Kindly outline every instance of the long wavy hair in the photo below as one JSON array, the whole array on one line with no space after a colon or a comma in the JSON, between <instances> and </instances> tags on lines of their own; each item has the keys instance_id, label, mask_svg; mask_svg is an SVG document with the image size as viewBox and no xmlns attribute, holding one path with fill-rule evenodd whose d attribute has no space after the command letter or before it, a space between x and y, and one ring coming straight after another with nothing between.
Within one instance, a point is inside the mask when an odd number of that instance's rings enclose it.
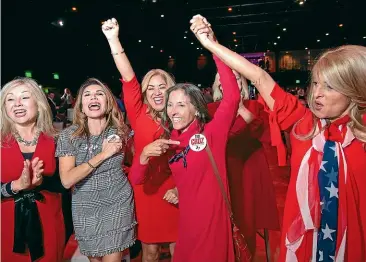
<instances>
[{"instance_id":1,"label":"long wavy hair","mask_svg":"<svg viewBox=\"0 0 366 262\"><path fill-rule=\"evenodd\" d=\"M152 77L156 76L157 75L161 76L164 80L166 84L168 89L175 85L175 81L172 75L165 71L160 69L152 69L144 76L141 85L142 93L143 97L143 101L148 107L148 111L152 116L155 121L157 118L161 118L163 112L159 112L152 108L150 104L148 102L146 97L146 93L147 89Z\"/></svg>"},{"instance_id":2,"label":"long wavy hair","mask_svg":"<svg viewBox=\"0 0 366 262\"><path fill-rule=\"evenodd\" d=\"M5 84L1 90L0 95L1 109L0 107L1 117L1 146L6 143L13 138L12 133L16 131L14 123L11 119L7 114L5 108L6 98L10 91L22 85L24 85L28 87L35 102L37 106L37 110L38 112L36 120L36 128L44 134L51 137L55 137L57 133L53 125L52 115L51 110L49 105L45 94L36 81L30 78L24 77L19 77Z\"/></svg>"},{"instance_id":3,"label":"long wavy hair","mask_svg":"<svg viewBox=\"0 0 366 262\"><path fill-rule=\"evenodd\" d=\"M324 52L319 58L312 70L311 78L313 79L321 75L325 81L336 91L344 95L350 99L349 114L351 120L348 124L356 138L362 142L366 142L366 126L362 119L364 114L366 114L366 46L346 45ZM314 116L314 122L312 130L307 134L296 134L295 129L296 127L302 119L295 124L292 131L295 137L302 140L311 139L323 130L318 130L317 125L318 119ZM314 86L311 84L308 94L308 101L309 107L313 113L314 112L313 103L314 99L313 90ZM326 119L329 126L330 121Z\"/></svg>"},{"instance_id":4,"label":"long wavy hair","mask_svg":"<svg viewBox=\"0 0 366 262\"><path fill-rule=\"evenodd\" d=\"M215 78L214 82L212 86L213 94L213 100L216 101L221 101L223 97L223 94L220 87L221 87L221 84L218 72L215 77ZM235 74L236 78L239 76L241 81L241 86L239 87L241 91L241 97L245 99L245 100L249 99L249 91L247 82L246 78L238 73Z\"/></svg>"},{"instance_id":5,"label":"long wavy hair","mask_svg":"<svg viewBox=\"0 0 366 262\"><path fill-rule=\"evenodd\" d=\"M106 95L107 100L106 113L105 111L106 123L105 130L110 127L117 128L117 133L126 143L128 132L128 127L124 123L122 114L118 107L117 103L110 89L104 84L96 78L89 78L82 84L78 92L75 104L73 118L73 124L77 126L77 128L74 132L72 136L74 137L88 137L90 134L88 127L88 120L86 115L82 111L82 96L85 89L89 86L93 85L97 85L102 88Z\"/></svg>"},{"instance_id":6,"label":"long wavy hair","mask_svg":"<svg viewBox=\"0 0 366 262\"><path fill-rule=\"evenodd\" d=\"M188 96L190 100L190 103L194 106L197 111L196 119L198 122L200 128L200 132L202 132L205 124L212 120L208 111L207 104L203 95L200 89L196 86L192 84L188 83L180 83L170 88L166 92L166 102L163 113L162 117L161 124L165 131L164 136L165 138L169 138L173 129L172 123L167 113L167 106L170 94L175 91L182 90L184 94Z\"/></svg>"}]
</instances>

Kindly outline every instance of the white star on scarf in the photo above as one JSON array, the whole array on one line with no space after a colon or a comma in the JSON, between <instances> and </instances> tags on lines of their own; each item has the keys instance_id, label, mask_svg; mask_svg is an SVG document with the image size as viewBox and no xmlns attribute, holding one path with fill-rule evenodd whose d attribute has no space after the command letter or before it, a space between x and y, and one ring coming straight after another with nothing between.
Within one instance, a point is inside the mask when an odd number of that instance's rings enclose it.
<instances>
[{"instance_id":1,"label":"white star on scarf","mask_svg":"<svg viewBox=\"0 0 366 262\"><path fill-rule=\"evenodd\" d=\"M334 183L331 183L331 187L326 187L324 188L330 192L330 194L329 198L336 197L338 198L338 188L337 188L332 184Z\"/></svg>"},{"instance_id":2,"label":"white star on scarf","mask_svg":"<svg viewBox=\"0 0 366 262\"><path fill-rule=\"evenodd\" d=\"M323 251L320 251L319 249L319 261L324 261L323 255Z\"/></svg>"},{"instance_id":3,"label":"white star on scarf","mask_svg":"<svg viewBox=\"0 0 366 262\"><path fill-rule=\"evenodd\" d=\"M335 256L328 256L334 261L335 260Z\"/></svg>"},{"instance_id":4,"label":"white star on scarf","mask_svg":"<svg viewBox=\"0 0 366 262\"><path fill-rule=\"evenodd\" d=\"M334 157L338 157L337 156L336 146L331 146L333 147L328 147L334 151Z\"/></svg>"},{"instance_id":5,"label":"white star on scarf","mask_svg":"<svg viewBox=\"0 0 366 262\"><path fill-rule=\"evenodd\" d=\"M330 173L326 173L325 176L329 179L328 181L328 185L329 185L333 182L337 182L338 172L335 172L333 166Z\"/></svg>"},{"instance_id":6,"label":"white star on scarf","mask_svg":"<svg viewBox=\"0 0 366 262\"><path fill-rule=\"evenodd\" d=\"M324 166L328 161L323 161L322 160L320 169L324 171L325 172L327 172Z\"/></svg>"},{"instance_id":7,"label":"white star on scarf","mask_svg":"<svg viewBox=\"0 0 366 262\"><path fill-rule=\"evenodd\" d=\"M326 224L326 228L325 229L321 229L324 234L323 239L324 240L328 238L332 240L333 242L333 239L331 235L333 233L337 231L335 230L333 230L329 228L328 224Z\"/></svg>"}]
</instances>

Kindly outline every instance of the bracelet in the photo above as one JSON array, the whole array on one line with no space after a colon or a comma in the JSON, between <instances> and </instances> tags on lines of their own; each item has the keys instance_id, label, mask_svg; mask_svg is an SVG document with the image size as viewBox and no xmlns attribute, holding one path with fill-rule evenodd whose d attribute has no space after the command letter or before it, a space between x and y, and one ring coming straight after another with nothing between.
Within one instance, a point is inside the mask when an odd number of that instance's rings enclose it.
<instances>
[{"instance_id":1,"label":"bracelet","mask_svg":"<svg viewBox=\"0 0 366 262\"><path fill-rule=\"evenodd\" d=\"M123 49L122 51L114 53L110 53L114 56L125 53L125 52Z\"/></svg>"},{"instance_id":2,"label":"bracelet","mask_svg":"<svg viewBox=\"0 0 366 262\"><path fill-rule=\"evenodd\" d=\"M89 161L85 162L88 164L90 168L95 169L97 167L94 167Z\"/></svg>"}]
</instances>

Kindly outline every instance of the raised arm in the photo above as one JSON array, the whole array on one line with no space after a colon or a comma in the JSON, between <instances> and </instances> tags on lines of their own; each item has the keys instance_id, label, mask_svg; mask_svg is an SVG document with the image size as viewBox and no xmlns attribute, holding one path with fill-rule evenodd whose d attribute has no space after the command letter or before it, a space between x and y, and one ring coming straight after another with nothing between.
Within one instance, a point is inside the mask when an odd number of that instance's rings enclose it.
<instances>
[{"instance_id":1,"label":"raised arm","mask_svg":"<svg viewBox=\"0 0 366 262\"><path fill-rule=\"evenodd\" d=\"M140 85L135 76L133 69L129 60L119 40L118 33L119 35L119 27L118 23L116 19L113 18L108 20L103 23L102 30L108 41L111 51L113 57L117 68L120 73L122 78L124 99L125 104L128 117L133 128L135 128L135 121L138 116L141 112L143 105L143 99Z\"/></svg>"},{"instance_id":2,"label":"raised arm","mask_svg":"<svg viewBox=\"0 0 366 262\"><path fill-rule=\"evenodd\" d=\"M271 93L275 85L275 82L269 74L265 71L259 67L253 64L246 59L242 56L238 54L223 46L216 41L207 42L207 46L203 43L208 50L218 57L227 65L231 68L235 70L246 78L253 82L260 93L262 97L270 109L272 110L274 105L274 100L271 96ZM208 25L209 25L206 19L199 15L193 18L191 22L194 23L195 19L200 19ZM198 26L192 29L195 33L203 29Z\"/></svg>"},{"instance_id":3,"label":"raised arm","mask_svg":"<svg viewBox=\"0 0 366 262\"><path fill-rule=\"evenodd\" d=\"M117 68L121 75L124 81L130 81L134 78L135 74L132 67L130 62L119 40L118 33L119 35L119 26L117 21L114 17L104 22L102 26L102 30L108 41L111 51L113 57Z\"/></svg>"}]
</instances>

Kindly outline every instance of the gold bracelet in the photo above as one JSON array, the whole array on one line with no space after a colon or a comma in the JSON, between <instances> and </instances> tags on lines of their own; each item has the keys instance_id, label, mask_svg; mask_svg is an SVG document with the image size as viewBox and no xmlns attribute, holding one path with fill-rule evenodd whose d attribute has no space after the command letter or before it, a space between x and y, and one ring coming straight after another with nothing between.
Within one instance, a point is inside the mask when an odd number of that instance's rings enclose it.
<instances>
[{"instance_id":1,"label":"gold bracelet","mask_svg":"<svg viewBox=\"0 0 366 262\"><path fill-rule=\"evenodd\" d=\"M94 167L89 161L85 162L88 164L90 168L95 169L97 167Z\"/></svg>"},{"instance_id":2,"label":"gold bracelet","mask_svg":"<svg viewBox=\"0 0 366 262\"><path fill-rule=\"evenodd\" d=\"M111 53L113 56L125 53L125 52L123 49L121 52Z\"/></svg>"}]
</instances>

